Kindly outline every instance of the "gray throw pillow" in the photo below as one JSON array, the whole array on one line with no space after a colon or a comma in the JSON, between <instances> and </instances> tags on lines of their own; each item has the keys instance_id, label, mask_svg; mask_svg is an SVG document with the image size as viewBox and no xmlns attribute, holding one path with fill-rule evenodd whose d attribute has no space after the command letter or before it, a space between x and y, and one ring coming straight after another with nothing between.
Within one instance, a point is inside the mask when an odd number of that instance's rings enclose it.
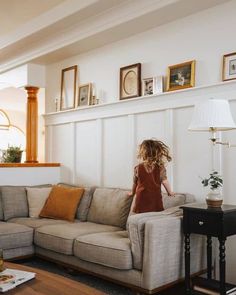
<instances>
[{"instance_id":1,"label":"gray throw pillow","mask_svg":"<svg viewBox=\"0 0 236 295\"><path fill-rule=\"evenodd\" d=\"M1 191L1 187L0 189L0 220L4 220L3 210L2 205L2 200Z\"/></svg>"},{"instance_id":2,"label":"gray throw pillow","mask_svg":"<svg viewBox=\"0 0 236 295\"><path fill-rule=\"evenodd\" d=\"M123 228L125 228L131 205L133 198L128 195L129 191L123 189L101 188L97 188L94 193L88 216L88 221L109 225L116 226Z\"/></svg>"},{"instance_id":3,"label":"gray throw pillow","mask_svg":"<svg viewBox=\"0 0 236 295\"><path fill-rule=\"evenodd\" d=\"M5 186L7 187L1 187L2 207L3 208L4 220L7 220L16 217L27 217L28 215L28 207L26 191L24 187L16 187L18 186L10 187Z\"/></svg>"}]
</instances>

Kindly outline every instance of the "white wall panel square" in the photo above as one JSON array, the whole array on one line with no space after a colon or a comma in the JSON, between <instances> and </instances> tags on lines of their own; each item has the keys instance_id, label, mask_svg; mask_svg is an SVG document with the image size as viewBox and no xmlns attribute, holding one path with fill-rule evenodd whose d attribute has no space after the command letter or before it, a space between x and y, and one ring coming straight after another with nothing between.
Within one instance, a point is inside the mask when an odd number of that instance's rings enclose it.
<instances>
[{"instance_id":1,"label":"white wall panel square","mask_svg":"<svg viewBox=\"0 0 236 295\"><path fill-rule=\"evenodd\" d=\"M104 119L103 124L103 130L104 134L103 141L103 185L110 187L116 187L131 188L132 182L132 178L133 170L130 149L133 149L133 147L129 145L130 129L128 115L123 117L118 117L114 118Z\"/></svg>"},{"instance_id":2,"label":"white wall panel square","mask_svg":"<svg viewBox=\"0 0 236 295\"><path fill-rule=\"evenodd\" d=\"M204 200L207 191L204 190L202 186L200 177L206 177L211 171L211 165L212 161L211 152L211 144L209 140L210 134L207 132L191 132L187 130L192 116L193 108L184 108L182 109L175 109L173 117L174 132L173 145L173 169L174 187L174 191L179 192L186 192L194 194L198 200Z\"/></svg>"},{"instance_id":3,"label":"white wall panel square","mask_svg":"<svg viewBox=\"0 0 236 295\"><path fill-rule=\"evenodd\" d=\"M229 148L224 146L223 148L222 146L222 151L223 157L222 157L223 179L223 192L224 202L228 204L236 204L235 184L235 180L236 158L236 147L233 147ZM222 141L226 142L230 142L231 144L236 145L236 130L234 130L230 131L222 132ZM232 115L235 122L236 122L236 101L232 101L230 104Z\"/></svg>"},{"instance_id":4,"label":"white wall panel square","mask_svg":"<svg viewBox=\"0 0 236 295\"><path fill-rule=\"evenodd\" d=\"M148 139L155 138L160 140L165 141L167 140L166 127L165 115L165 111L158 111L156 112L152 112L148 113L140 114L136 116L136 143L137 145L141 143L144 139Z\"/></svg>"},{"instance_id":5,"label":"white wall panel square","mask_svg":"<svg viewBox=\"0 0 236 295\"><path fill-rule=\"evenodd\" d=\"M76 173L75 182L77 184L88 185L99 185L98 181L99 177L98 173L100 173L98 165L98 157L101 156L97 153L100 149L98 147L99 141L97 137L97 130L96 121L87 121L85 122L80 122L76 124L76 130L75 135L76 133L75 162L75 169Z\"/></svg>"},{"instance_id":6,"label":"white wall panel square","mask_svg":"<svg viewBox=\"0 0 236 295\"><path fill-rule=\"evenodd\" d=\"M70 183L71 182L72 174L73 152L72 147L72 140L73 142L72 133L73 135L72 129L72 125L70 124L65 124L61 125L53 126L52 131L52 148L53 146L51 153L52 158L52 162L58 162L62 164L61 169L61 181Z\"/></svg>"}]
</instances>

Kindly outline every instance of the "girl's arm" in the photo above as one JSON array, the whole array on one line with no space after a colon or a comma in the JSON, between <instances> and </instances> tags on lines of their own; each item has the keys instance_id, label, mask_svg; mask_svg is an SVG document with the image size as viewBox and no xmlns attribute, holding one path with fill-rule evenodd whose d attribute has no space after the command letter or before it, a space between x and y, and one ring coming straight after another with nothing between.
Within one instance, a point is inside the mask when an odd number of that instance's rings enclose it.
<instances>
[{"instance_id":1,"label":"girl's arm","mask_svg":"<svg viewBox=\"0 0 236 295\"><path fill-rule=\"evenodd\" d=\"M168 180L166 179L162 181L163 186L164 186L166 191L169 197L170 196L174 196L175 195L173 191L172 193L171 187Z\"/></svg>"},{"instance_id":2,"label":"girl's arm","mask_svg":"<svg viewBox=\"0 0 236 295\"><path fill-rule=\"evenodd\" d=\"M170 196L174 196L174 192L173 194L171 187L167 178L166 170L164 166L163 166L160 171L160 174L161 182L165 189L169 197Z\"/></svg>"},{"instance_id":3,"label":"girl's arm","mask_svg":"<svg viewBox=\"0 0 236 295\"><path fill-rule=\"evenodd\" d=\"M134 196L136 192L137 182L138 177L137 174L137 167L134 168L134 172L133 183L132 190L128 195L132 197L133 196Z\"/></svg>"}]
</instances>

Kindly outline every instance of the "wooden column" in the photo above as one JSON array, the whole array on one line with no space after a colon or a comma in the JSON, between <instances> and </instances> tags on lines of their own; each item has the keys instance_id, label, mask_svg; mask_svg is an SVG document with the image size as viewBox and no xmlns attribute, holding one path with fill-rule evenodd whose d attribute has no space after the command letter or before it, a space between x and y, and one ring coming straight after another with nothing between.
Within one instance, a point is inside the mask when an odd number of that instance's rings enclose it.
<instances>
[{"instance_id":1,"label":"wooden column","mask_svg":"<svg viewBox=\"0 0 236 295\"><path fill-rule=\"evenodd\" d=\"M24 88L27 92L28 97L27 98L27 107L26 138L26 163L37 163L37 156L38 134L38 106L37 95L39 88L35 87L28 86Z\"/></svg>"}]
</instances>

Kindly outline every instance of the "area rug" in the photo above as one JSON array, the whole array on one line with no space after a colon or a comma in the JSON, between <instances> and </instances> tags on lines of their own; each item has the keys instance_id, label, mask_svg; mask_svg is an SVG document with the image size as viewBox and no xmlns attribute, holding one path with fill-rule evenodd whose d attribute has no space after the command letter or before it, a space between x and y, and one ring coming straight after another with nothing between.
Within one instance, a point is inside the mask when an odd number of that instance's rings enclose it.
<instances>
[{"instance_id":1,"label":"area rug","mask_svg":"<svg viewBox=\"0 0 236 295\"><path fill-rule=\"evenodd\" d=\"M41 259L37 258L33 258L33 259L16 262L14 263L19 263L24 265L26 266L33 267L55 273L71 279L85 284L103 292L109 295L133 295L132 291L129 289L99 278L79 272L73 272L73 274L71 274L67 272L61 267L53 263L45 261Z\"/></svg>"}]
</instances>

